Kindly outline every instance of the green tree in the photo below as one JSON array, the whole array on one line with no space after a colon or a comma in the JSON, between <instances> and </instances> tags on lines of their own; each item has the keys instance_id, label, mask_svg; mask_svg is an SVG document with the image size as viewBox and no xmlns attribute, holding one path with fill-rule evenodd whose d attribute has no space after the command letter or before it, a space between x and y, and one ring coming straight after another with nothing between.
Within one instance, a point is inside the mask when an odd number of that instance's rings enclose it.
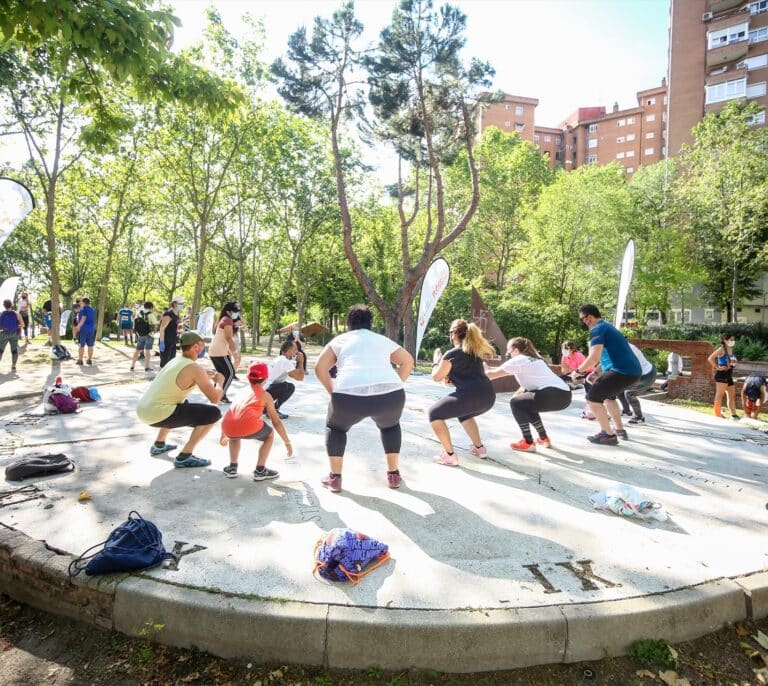
<instances>
[{"instance_id":1,"label":"green tree","mask_svg":"<svg viewBox=\"0 0 768 686\"><path fill-rule=\"evenodd\" d=\"M689 220L696 239L694 244L697 256L707 273L705 285L710 301L723 307L727 312L729 321L735 321L737 308L742 299L756 294L754 282L767 265L765 245L768 240L768 225L766 221L766 195L768 191L768 128L753 126L751 122L760 110L757 105L739 101L730 103L718 114L708 114L693 130L694 141L682 154L684 169L679 193L689 212Z\"/></svg>"}]
</instances>

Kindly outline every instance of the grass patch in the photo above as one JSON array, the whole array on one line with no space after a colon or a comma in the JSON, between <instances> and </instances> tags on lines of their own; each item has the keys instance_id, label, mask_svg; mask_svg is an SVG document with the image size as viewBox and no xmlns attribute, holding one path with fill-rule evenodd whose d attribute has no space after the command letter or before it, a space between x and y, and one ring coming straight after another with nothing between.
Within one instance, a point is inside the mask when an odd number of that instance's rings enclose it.
<instances>
[{"instance_id":1,"label":"grass patch","mask_svg":"<svg viewBox=\"0 0 768 686\"><path fill-rule=\"evenodd\" d=\"M670 398L658 400L662 403L695 411L712 416L714 416L714 408L712 403L706 403L698 401L681 398L670 399Z\"/></svg>"},{"instance_id":2,"label":"grass patch","mask_svg":"<svg viewBox=\"0 0 768 686\"><path fill-rule=\"evenodd\" d=\"M632 647L629 654L640 662L644 666L648 667L653 666L675 667L677 660L668 643L663 640L647 639L636 642Z\"/></svg>"}]
</instances>

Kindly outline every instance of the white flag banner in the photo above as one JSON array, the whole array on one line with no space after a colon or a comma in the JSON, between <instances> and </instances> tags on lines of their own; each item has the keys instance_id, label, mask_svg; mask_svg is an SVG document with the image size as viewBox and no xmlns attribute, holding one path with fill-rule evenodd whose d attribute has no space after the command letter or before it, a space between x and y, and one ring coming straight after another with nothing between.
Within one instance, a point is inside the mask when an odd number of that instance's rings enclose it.
<instances>
[{"instance_id":1,"label":"white flag banner","mask_svg":"<svg viewBox=\"0 0 768 686\"><path fill-rule=\"evenodd\" d=\"M61 338L65 335L68 322L71 314L71 310L66 310L61 313L60 318L60 326L59 328L60 332L59 334Z\"/></svg>"},{"instance_id":2,"label":"white flag banner","mask_svg":"<svg viewBox=\"0 0 768 686\"><path fill-rule=\"evenodd\" d=\"M199 313L197 323L196 329L203 338L211 338L213 335L213 327L215 315L215 311L214 308L209 306L205 308Z\"/></svg>"},{"instance_id":3,"label":"white flag banner","mask_svg":"<svg viewBox=\"0 0 768 686\"><path fill-rule=\"evenodd\" d=\"M615 327L619 328L622 320L633 275L635 256L635 245L633 239L629 239L624 254L619 285L618 297L615 316Z\"/></svg>"},{"instance_id":4,"label":"white flag banner","mask_svg":"<svg viewBox=\"0 0 768 686\"><path fill-rule=\"evenodd\" d=\"M440 257L433 261L425 275L422 284L417 324L416 355L418 359L418 354L427 325L438 301L448 284L450 276L450 267L444 258Z\"/></svg>"},{"instance_id":5,"label":"white flag banner","mask_svg":"<svg viewBox=\"0 0 768 686\"><path fill-rule=\"evenodd\" d=\"M15 276L5 279L0 287L0 306L2 305L3 301L7 299L13 302L15 301L15 294L21 277Z\"/></svg>"},{"instance_id":6,"label":"white flag banner","mask_svg":"<svg viewBox=\"0 0 768 686\"><path fill-rule=\"evenodd\" d=\"M0 247L2 245L21 220L29 214L34 207L34 199L29 190L22 184L14 180L2 177L0 181Z\"/></svg>"}]
</instances>

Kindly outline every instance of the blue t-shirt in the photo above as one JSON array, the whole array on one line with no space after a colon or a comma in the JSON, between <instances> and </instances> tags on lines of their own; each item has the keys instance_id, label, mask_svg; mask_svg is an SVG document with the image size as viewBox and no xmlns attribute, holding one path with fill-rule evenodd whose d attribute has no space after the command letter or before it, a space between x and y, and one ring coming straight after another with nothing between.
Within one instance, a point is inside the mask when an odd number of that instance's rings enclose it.
<instances>
[{"instance_id":1,"label":"blue t-shirt","mask_svg":"<svg viewBox=\"0 0 768 686\"><path fill-rule=\"evenodd\" d=\"M118 313L118 318L119 324L121 329L133 329L133 310L129 308L121 308Z\"/></svg>"},{"instance_id":2,"label":"blue t-shirt","mask_svg":"<svg viewBox=\"0 0 768 686\"><path fill-rule=\"evenodd\" d=\"M78 323L81 331L95 328L96 316L95 310L87 304L81 308L78 314Z\"/></svg>"},{"instance_id":3,"label":"blue t-shirt","mask_svg":"<svg viewBox=\"0 0 768 686\"><path fill-rule=\"evenodd\" d=\"M590 347L599 344L603 345L603 349L600 362L603 371L612 370L620 374L631 376L640 376L642 372L640 363L621 332L602 318L590 331Z\"/></svg>"}]
</instances>

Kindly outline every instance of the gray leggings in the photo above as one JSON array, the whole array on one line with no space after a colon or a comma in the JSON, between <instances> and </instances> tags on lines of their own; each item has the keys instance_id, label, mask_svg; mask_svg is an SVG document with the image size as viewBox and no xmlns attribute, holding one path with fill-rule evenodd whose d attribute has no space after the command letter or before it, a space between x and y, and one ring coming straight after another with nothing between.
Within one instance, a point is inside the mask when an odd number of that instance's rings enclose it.
<instances>
[{"instance_id":1,"label":"gray leggings","mask_svg":"<svg viewBox=\"0 0 768 686\"><path fill-rule=\"evenodd\" d=\"M326 447L328 456L343 456L345 451L348 431L351 427L367 417L371 418L379 429L382 443L385 453L399 453L401 445L401 430L399 422L405 402L405 391L400 389L389 393L369 396L360 396L333 392L329 403L326 422Z\"/></svg>"},{"instance_id":2,"label":"gray leggings","mask_svg":"<svg viewBox=\"0 0 768 686\"><path fill-rule=\"evenodd\" d=\"M1 358L5 350L7 344L10 344L10 347L12 359L12 365L15 366L18 358L18 347L19 335L17 331L9 333L0 331L0 358Z\"/></svg>"}]
</instances>

